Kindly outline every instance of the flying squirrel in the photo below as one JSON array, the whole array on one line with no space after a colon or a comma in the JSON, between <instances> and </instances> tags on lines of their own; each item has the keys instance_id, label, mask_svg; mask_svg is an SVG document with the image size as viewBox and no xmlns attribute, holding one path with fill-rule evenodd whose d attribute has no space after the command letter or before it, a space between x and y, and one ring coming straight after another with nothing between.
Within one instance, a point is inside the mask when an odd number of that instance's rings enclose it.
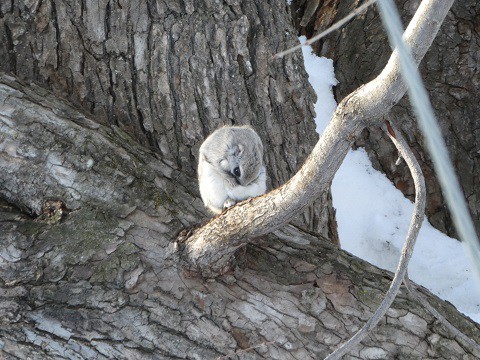
<instances>
[{"instance_id":1,"label":"flying squirrel","mask_svg":"<svg viewBox=\"0 0 480 360\"><path fill-rule=\"evenodd\" d=\"M232 206L238 202L249 198L258 196L266 192L266 171L263 161L263 147L260 137L250 126L227 126L218 129L208 136L202 144L199 151L198 177L201 196L206 207L216 214L221 213L224 209Z\"/></svg>"}]
</instances>

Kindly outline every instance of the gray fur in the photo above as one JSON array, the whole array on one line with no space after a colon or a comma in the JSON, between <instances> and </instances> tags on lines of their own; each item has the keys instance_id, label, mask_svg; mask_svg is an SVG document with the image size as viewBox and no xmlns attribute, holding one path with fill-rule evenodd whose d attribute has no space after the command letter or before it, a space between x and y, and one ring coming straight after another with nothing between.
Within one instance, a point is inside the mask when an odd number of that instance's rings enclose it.
<instances>
[{"instance_id":1,"label":"gray fur","mask_svg":"<svg viewBox=\"0 0 480 360\"><path fill-rule=\"evenodd\" d=\"M208 136L200 148L200 157L198 170L200 190L204 203L208 208L217 213L239 201L263 194L266 189L266 175L263 163L263 147L260 137L250 126L233 126L218 129Z\"/></svg>"}]
</instances>

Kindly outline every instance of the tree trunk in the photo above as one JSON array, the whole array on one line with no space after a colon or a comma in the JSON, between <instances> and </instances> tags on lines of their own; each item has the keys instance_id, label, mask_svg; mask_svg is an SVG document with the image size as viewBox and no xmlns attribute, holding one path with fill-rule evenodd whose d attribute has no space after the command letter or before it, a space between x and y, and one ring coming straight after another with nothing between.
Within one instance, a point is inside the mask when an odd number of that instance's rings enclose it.
<instances>
[{"instance_id":1,"label":"tree trunk","mask_svg":"<svg viewBox=\"0 0 480 360\"><path fill-rule=\"evenodd\" d=\"M307 81L300 57L295 56L280 62L270 62L272 54L295 43L291 21L285 1L228 1L221 5L209 0L197 3L190 1L149 2L143 1L113 2L105 0L100 2L56 1L31 2L27 5L16 2L4 2L0 9L0 60L0 71L14 74L24 81L36 83L73 103L94 116L95 121L117 126L145 145L158 152L162 158L178 165L182 171L194 177L201 142L212 131L224 124L252 124L263 140L270 189L285 182L298 170L318 139L313 120L313 92ZM328 189L295 223L338 242L331 197ZM191 190L197 193L196 184Z\"/></svg>"},{"instance_id":2,"label":"tree trunk","mask_svg":"<svg viewBox=\"0 0 480 360\"><path fill-rule=\"evenodd\" d=\"M197 144L188 146L188 130L180 117L167 131L145 136L119 121L106 126L98 123L98 117L113 119L100 111L100 105L89 108L68 92L61 93L50 78L39 86L22 84L17 79L1 75L0 82L0 188L1 196L25 211L21 212L6 203L0 204L0 348L3 358L32 358L213 359L230 355L242 359L312 359L324 357L360 327L376 308L389 284L391 275L343 252L321 237L309 234L292 225L264 236L237 256L235 270L214 280L206 281L190 270L180 254L176 240L179 233L205 220L205 211L198 195L190 152ZM472 359L480 355L459 339L455 339L428 313L402 290L386 317L371 336L353 351L351 356L358 358L409 358ZM304 98L306 110L311 105L297 84L305 84L304 72L292 72L299 59L293 58L271 72L266 105L259 101L261 89L251 88L251 99L259 102L257 106L287 106L271 93L286 87L276 87L277 71L290 71L290 83L298 93L292 102ZM429 294L429 300L453 323L479 343L480 326L460 314L450 305ZM105 43L82 37L82 43L90 60L103 57L96 53ZM280 25L286 17L284 3L261 15ZM198 78L176 95L175 111L206 99L204 94L192 103L185 102L180 93L191 91ZM18 15L18 25L33 19L2 4L2 20ZM192 3L186 2L183 20L188 24L199 14L192 12ZM180 12L165 11L165 19L182 19ZM241 8L234 4L225 8L229 15L238 14ZM10 52L13 66L27 59ZM53 3L42 2L28 10L34 12ZM46 13L57 16L64 4L55 3L55 10ZM74 54L78 47L71 41L72 51L63 54L63 60ZM41 72L47 69L22 66L23 71ZM49 31L48 23L36 30L38 36ZM209 18L228 14L212 8ZM97 28L87 22L74 32ZM118 26L133 26L130 18L119 22ZM122 98L105 89L109 97L119 102ZM178 86L181 75L167 80ZM149 8L148 16L157 19L158 13ZM186 39L179 37L171 41L175 46ZM159 140L163 137L167 145L162 151ZM281 143L278 150L294 151ZM15 36L35 36L19 31ZM253 31L252 37L262 37L261 32ZM129 10L133 13L141 7L141 3ZM111 46L120 46L122 41L112 41ZM80 16L70 8L65 13ZM277 41L271 35L263 41ZM121 54L111 63L127 57ZM38 214L34 220L25 213ZM177 50L177 60L185 54ZM206 86L202 78L197 87ZM17 46L13 39L7 46ZM69 104L74 101L80 111ZM142 71L131 71L139 77Z\"/></svg>"},{"instance_id":3,"label":"tree trunk","mask_svg":"<svg viewBox=\"0 0 480 360\"><path fill-rule=\"evenodd\" d=\"M480 34L478 30L478 15L480 11L480 3L474 0L455 1L451 11L420 67L422 74L461 184L479 235L480 231L480 187L475 185L480 183L480 135L477 118L480 108L476 95L480 92L479 71L477 65L480 61ZM354 19L340 31L334 33L315 45L316 52L334 59L336 76L339 81L335 93L338 101L362 84L374 77L385 65L391 52L386 36L375 8L371 7L366 13ZM433 226L452 236L457 237L438 182L433 171L432 163L408 100L404 98L391 112L391 118L404 133L410 145L416 152L427 182L427 215ZM382 170L406 196L413 200L414 194L413 182L405 163L395 164L398 157L396 150L387 137L380 129L368 128L356 145L365 147L375 168ZM358 1L329 1L319 7L309 21L304 20L302 31L310 35L321 31L347 14L357 6ZM405 25L417 8L419 1L409 1L401 0L396 3L402 11ZM300 1L293 1L294 13L298 15L297 23L301 23L304 13L308 13L307 6Z\"/></svg>"}]
</instances>

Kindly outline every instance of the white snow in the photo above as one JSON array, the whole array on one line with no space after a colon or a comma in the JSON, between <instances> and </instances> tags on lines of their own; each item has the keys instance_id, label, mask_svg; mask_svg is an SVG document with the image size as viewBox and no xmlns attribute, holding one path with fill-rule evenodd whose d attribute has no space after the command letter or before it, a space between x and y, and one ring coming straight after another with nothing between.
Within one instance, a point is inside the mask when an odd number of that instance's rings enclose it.
<instances>
[{"instance_id":1,"label":"white snow","mask_svg":"<svg viewBox=\"0 0 480 360\"><path fill-rule=\"evenodd\" d=\"M311 52L311 47L307 46L302 47L302 48L306 70L309 76L308 80L314 89L317 95L317 101L314 106L316 114L316 131L320 134L324 131L337 105L332 93L332 87L336 85L338 82L335 77L333 66L333 61L324 57L318 57ZM305 35L300 37L302 44L306 41Z\"/></svg>"},{"instance_id":2,"label":"white snow","mask_svg":"<svg viewBox=\"0 0 480 360\"><path fill-rule=\"evenodd\" d=\"M333 203L336 211L340 241L343 249L377 266L391 271L395 271L413 210L413 204L381 173L375 170L363 149L349 152L333 181L332 188ZM460 242L445 235L434 228L425 220L422 226L409 267L409 276L415 282L422 285L441 298L454 304L458 310L480 324L480 284L474 274L469 258ZM309 80L319 97L315 105L317 129L320 135L325 128L336 106L331 87L337 84L334 74L333 64L331 60L313 55L310 47L304 45L302 49ZM305 37L300 37L300 42L305 42Z\"/></svg>"}]
</instances>

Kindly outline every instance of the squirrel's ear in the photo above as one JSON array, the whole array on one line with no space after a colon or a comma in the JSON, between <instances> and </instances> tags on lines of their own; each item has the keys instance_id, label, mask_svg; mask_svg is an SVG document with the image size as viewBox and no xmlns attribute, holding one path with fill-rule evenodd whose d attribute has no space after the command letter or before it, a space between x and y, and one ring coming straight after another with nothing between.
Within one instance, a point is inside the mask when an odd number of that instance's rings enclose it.
<instances>
[{"instance_id":1,"label":"squirrel's ear","mask_svg":"<svg viewBox=\"0 0 480 360\"><path fill-rule=\"evenodd\" d=\"M244 146L242 144L238 144L235 148L235 150L234 155L237 156L237 157L242 155L244 150Z\"/></svg>"}]
</instances>

